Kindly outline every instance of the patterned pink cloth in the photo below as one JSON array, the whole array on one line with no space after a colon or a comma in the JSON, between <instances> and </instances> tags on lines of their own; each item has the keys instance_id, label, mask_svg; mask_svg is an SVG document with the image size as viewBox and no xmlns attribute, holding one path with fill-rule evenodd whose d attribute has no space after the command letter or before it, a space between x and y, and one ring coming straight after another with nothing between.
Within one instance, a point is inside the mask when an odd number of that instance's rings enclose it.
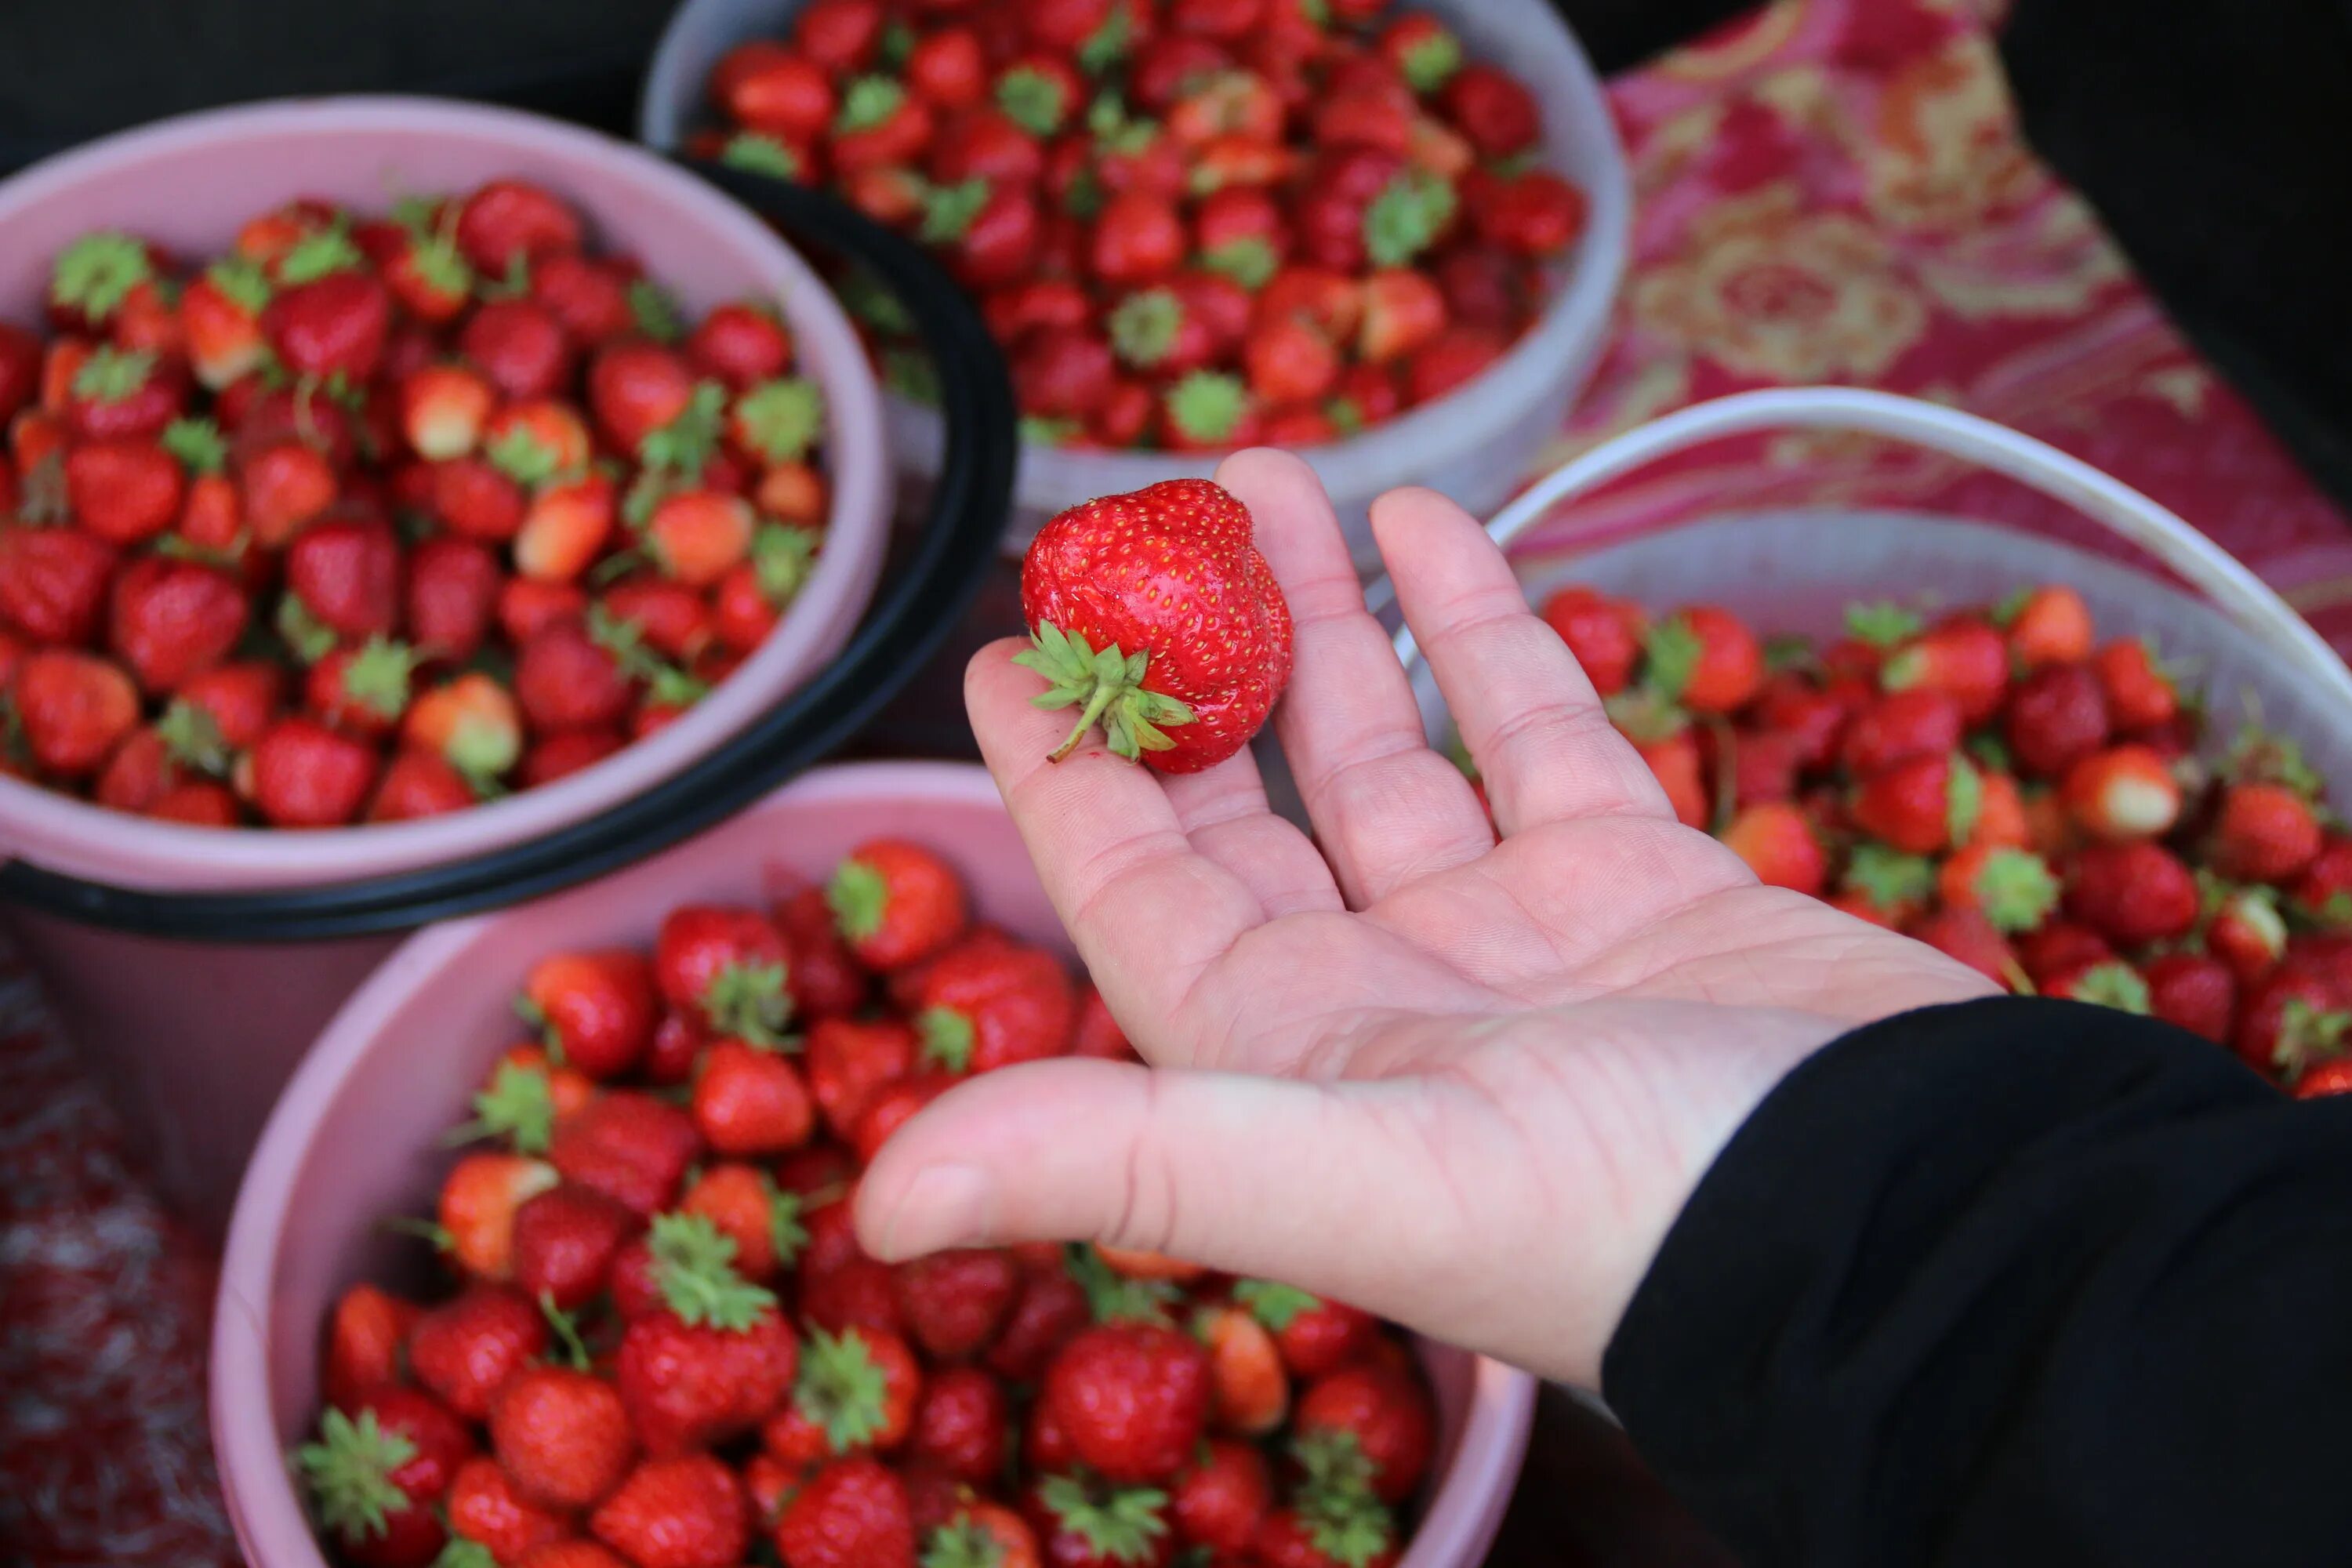
<instances>
[{"instance_id":1,"label":"patterned pink cloth","mask_svg":"<svg viewBox=\"0 0 2352 1568\"><path fill-rule=\"evenodd\" d=\"M1612 93L1638 195L1633 260L1614 338L1583 405L1543 466L1689 403L1754 387L1821 382L1870 386L1948 403L2050 441L2167 504L2267 577L2340 647L2352 648L2352 531L2234 393L2184 344L2086 205L2024 149L1989 28L2002 0L1780 0L1616 84ZM1549 521L1524 547L1539 555L1699 515L1791 504L1874 505L1942 511L2094 538L2066 510L2004 479L1872 438L1794 435L1727 441L1654 466Z\"/></svg>"},{"instance_id":2,"label":"patterned pink cloth","mask_svg":"<svg viewBox=\"0 0 2352 1568\"><path fill-rule=\"evenodd\" d=\"M1987 30L1999 0L1783 0L1614 87L1640 202L1635 256L1616 334L1586 403L1544 465L1685 404L1742 388L1819 381L1870 385L1950 402L2047 439L2165 501L2280 585L2341 647L2352 647L2352 533L2232 393L2187 350L2084 205L2023 151ZM235 1558L212 1479L201 1402L210 1261L172 1226L127 1170L114 1122L35 1013L29 989L0 965L0 1544L6 1562L187 1568ZM1633 477L1550 523L1529 544L1548 552L1705 512L1804 502L1915 507L2078 532L2053 504L1950 462L1856 439L1805 436L1728 442Z\"/></svg>"}]
</instances>

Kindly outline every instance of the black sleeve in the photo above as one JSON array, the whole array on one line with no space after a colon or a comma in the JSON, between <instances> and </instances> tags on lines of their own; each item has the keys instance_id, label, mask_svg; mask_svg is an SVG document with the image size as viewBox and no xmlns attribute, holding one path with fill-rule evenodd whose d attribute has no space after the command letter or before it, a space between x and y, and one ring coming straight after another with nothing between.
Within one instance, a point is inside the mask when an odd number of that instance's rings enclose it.
<instances>
[{"instance_id":1,"label":"black sleeve","mask_svg":"<svg viewBox=\"0 0 2352 1568\"><path fill-rule=\"evenodd\" d=\"M2281 1568L2352 1563L2352 1099L2288 1101L2210 1043L2142 1018L2076 1004L2006 999L1910 1014L1849 1035L1793 1072L1750 1119L1704 1180L1643 1284L1605 1358L1605 1393L1638 1446L1677 1493L1755 1568L2014 1568L2021 1564Z\"/></svg>"}]
</instances>

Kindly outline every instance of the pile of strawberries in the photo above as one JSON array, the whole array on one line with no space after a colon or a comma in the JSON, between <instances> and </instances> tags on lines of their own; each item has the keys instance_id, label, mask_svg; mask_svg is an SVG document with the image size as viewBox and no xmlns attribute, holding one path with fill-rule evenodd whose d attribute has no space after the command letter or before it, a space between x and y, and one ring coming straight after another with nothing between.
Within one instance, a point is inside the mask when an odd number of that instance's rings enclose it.
<instances>
[{"instance_id":1,"label":"pile of strawberries","mask_svg":"<svg viewBox=\"0 0 2352 1568\"><path fill-rule=\"evenodd\" d=\"M2044 585L1929 621L1894 604L1851 607L1844 637L1817 649L1800 641L1768 645L1729 611L1696 605L1655 620L1638 605L1572 585L1542 606L1689 825L1712 829L1768 882L1822 897L1851 913L1924 940L2010 988L2149 1013L2221 1043L2300 1096L2352 1090L2352 842L2321 803L2322 784L2293 744L2248 725L2216 763L2200 755L2205 717L2144 640L2099 641L2084 601L2068 586Z\"/></svg>"},{"instance_id":2,"label":"pile of strawberries","mask_svg":"<svg viewBox=\"0 0 2352 1568\"><path fill-rule=\"evenodd\" d=\"M816 556L830 501L817 462L825 413L815 384L792 374L794 344L781 321L757 303L722 304L688 330L666 295L626 259L591 254L580 216L540 186L500 179L457 198L405 200L379 218L303 199L250 219L217 260L186 266L132 234L90 233L55 258L47 336L0 322L0 769L115 808L187 823L312 827L426 816L563 777L660 727L728 674L772 628Z\"/></svg>"},{"instance_id":3,"label":"pile of strawberries","mask_svg":"<svg viewBox=\"0 0 2352 1568\"><path fill-rule=\"evenodd\" d=\"M1413 1499L1433 1458L1434 1408L1408 1350L1366 1313L1269 1281L1222 1278L1156 1255L1053 1246L961 1250L889 1267L859 1249L849 1202L863 1163L916 1110L963 1076L1054 1055L1132 1056L1097 996L1049 954L970 922L955 873L920 847L883 839L855 849L826 886L801 889L772 910L685 906L665 919L654 951L561 952L530 970L518 1009L540 1037L500 1058L458 1139L481 1143L449 1169L429 1225L455 1289L428 1306L362 1284L340 1300L328 1330L318 1436L294 1456L321 1533L340 1560L366 1568L736 1568L770 1543L786 1568L1165 1568L1175 1562L1273 1568L1373 1568L1398 1556L1397 1507Z\"/></svg>"},{"instance_id":4,"label":"pile of strawberries","mask_svg":"<svg viewBox=\"0 0 2352 1568\"><path fill-rule=\"evenodd\" d=\"M715 68L709 92L729 129L702 136L696 150L759 172L834 189L866 213L929 244L973 295L1010 358L1029 437L1070 445L1189 450L1328 442L1444 395L1482 372L1518 338L1555 287L1554 266L1585 225L1582 194L1537 162L1541 112L1529 89L1499 66L1465 60L1459 39L1437 18L1365 0L814 0L797 12L789 40L742 44ZM893 346L883 356L903 391L924 393L921 357ZM903 338L904 322L885 299L866 314L880 331Z\"/></svg>"}]
</instances>

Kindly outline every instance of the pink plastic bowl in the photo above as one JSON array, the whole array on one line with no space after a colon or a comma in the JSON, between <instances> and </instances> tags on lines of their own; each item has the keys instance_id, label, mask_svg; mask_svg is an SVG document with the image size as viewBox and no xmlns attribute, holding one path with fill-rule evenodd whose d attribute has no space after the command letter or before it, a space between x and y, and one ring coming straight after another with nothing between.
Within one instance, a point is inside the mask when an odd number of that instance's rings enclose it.
<instances>
[{"instance_id":1,"label":"pink plastic bowl","mask_svg":"<svg viewBox=\"0 0 2352 1568\"><path fill-rule=\"evenodd\" d=\"M834 504L824 548L804 589L773 636L728 680L677 723L571 778L441 819L319 832L222 831L147 821L0 777L0 853L78 879L121 887L194 892L294 889L454 864L583 821L687 769L822 668L842 649L872 597L886 546L892 484L877 388L853 330L818 277L763 224L698 179L630 144L518 112L425 100L353 98L278 103L193 115L97 142L0 183L0 319L38 321L53 254L91 228L124 227L190 257L225 248L243 219L300 195L382 208L403 194L463 189L499 174L535 179L578 205L600 247L635 256L693 310L747 296L774 300L794 331L802 363L828 397ZM159 940L21 909L3 912L77 1045L91 1056L166 1194L201 1224L216 1230L268 1108L300 1052L396 936L289 948Z\"/></svg>"},{"instance_id":2,"label":"pink plastic bowl","mask_svg":"<svg viewBox=\"0 0 2352 1568\"><path fill-rule=\"evenodd\" d=\"M430 928L411 939L344 1006L291 1081L270 1120L239 1192L224 1261L211 1358L212 1432L228 1510L247 1561L257 1568L325 1568L284 1458L315 1419L320 1336L333 1300L354 1280L412 1279L420 1266L419 1243L384 1236L377 1219L427 1209L450 1156L438 1139L465 1115L470 1093L514 1032L508 1004L526 966L552 949L577 945L649 944L664 911L686 900L759 901L796 882L820 878L853 846L877 834L911 836L949 854L971 882L981 915L1027 939L1068 948L988 775L960 764L884 763L821 769L783 788L736 820L618 875L528 906ZM1504 1513L1524 1455L1536 1387L1528 1375L1464 1352L1424 1342L1420 1350L1441 1405L1440 1475L1402 1568L1467 1568L1482 1560Z\"/></svg>"}]
</instances>

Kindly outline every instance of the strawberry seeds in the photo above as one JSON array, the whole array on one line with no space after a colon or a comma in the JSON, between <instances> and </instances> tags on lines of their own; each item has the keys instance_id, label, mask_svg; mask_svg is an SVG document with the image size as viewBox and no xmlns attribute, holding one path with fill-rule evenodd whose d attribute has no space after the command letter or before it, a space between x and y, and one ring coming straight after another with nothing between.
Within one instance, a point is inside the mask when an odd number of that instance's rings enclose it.
<instances>
[{"instance_id":1,"label":"strawberry seeds","mask_svg":"<svg viewBox=\"0 0 2352 1568\"><path fill-rule=\"evenodd\" d=\"M458 197L406 199L381 216L301 200L247 221L224 257L188 264L125 232L88 234L55 258L47 336L0 322L0 770L121 811L197 825L320 827L428 816L564 777L655 731L701 698L767 637L811 570L829 510L822 395L794 369L792 335L766 306L733 302L691 323L632 262L593 253L580 215L538 185L500 179Z\"/></svg>"}]
</instances>

